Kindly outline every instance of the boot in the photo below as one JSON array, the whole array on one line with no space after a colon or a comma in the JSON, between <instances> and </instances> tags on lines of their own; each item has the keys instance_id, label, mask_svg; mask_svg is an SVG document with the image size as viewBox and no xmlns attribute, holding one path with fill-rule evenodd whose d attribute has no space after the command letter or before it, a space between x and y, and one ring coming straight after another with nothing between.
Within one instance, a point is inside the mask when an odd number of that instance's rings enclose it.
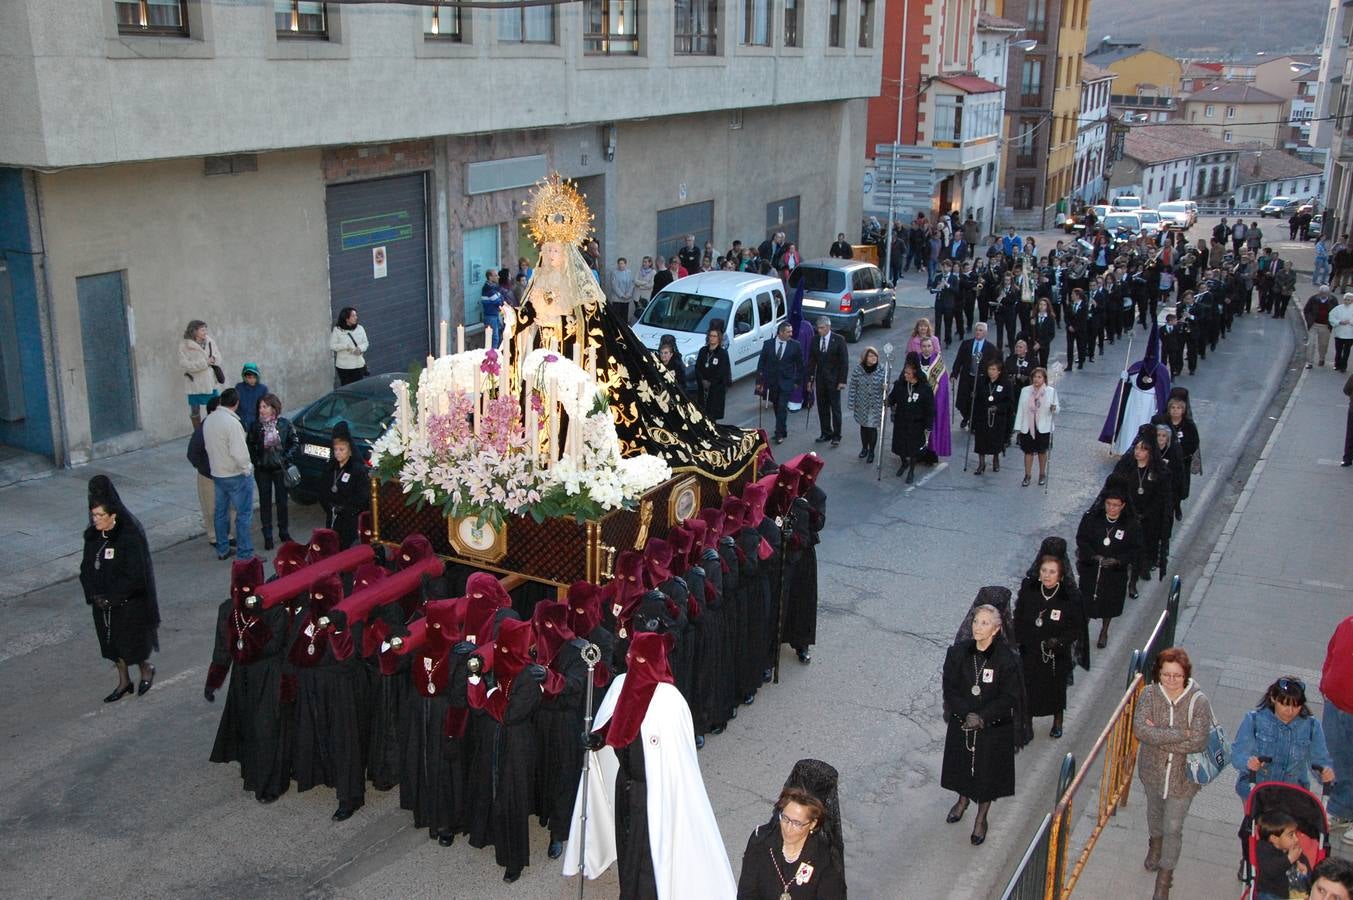
<instances>
[{"instance_id":1,"label":"boot","mask_svg":"<svg viewBox=\"0 0 1353 900\"><path fill-rule=\"evenodd\" d=\"M875 451L872 445L867 449L867 454L866 463L872 465L875 461Z\"/></svg>"},{"instance_id":2,"label":"boot","mask_svg":"<svg viewBox=\"0 0 1353 900\"><path fill-rule=\"evenodd\" d=\"M1172 870L1168 869L1159 869L1157 873L1154 892L1153 891L1152 900L1168 900L1172 883Z\"/></svg>"},{"instance_id":3,"label":"boot","mask_svg":"<svg viewBox=\"0 0 1353 900\"><path fill-rule=\"evenodd\" d=\"M1144 868L1148 871L1155 871L1159 870L1159 864L1162 842L1162 838L1150 837L1148 843L1148 850L1144 862Z\"/></svg>"},{"instance_id":4,"label":"boot","mask_svg":"<svg viewBox=\"0 0 1353 900\"><path fill-rule=\"evenodd\" d=\"M999 454L995 454L992 458L992 472L1000 472L1000 458Z\"/></svg>"},{"instance_id":5,"label":"boot","mask_svg":"<svg viewBox=\"0 0 1353 900\"><path fill-rule=\"evenodd\" d=\"M1096 646L1099 649L1104 649L1107 645L1109 629L1108 620L1105 620L1102 625L1097 639Z\"/></svg>"},{"instance_id":6,"label":"boot","mask_svg":"<svg viewBox=\"0 0 1353 900\"><path fill-rule=\"evenodd\" d=\"M264 530L264 549L269 551L274 549L274 542L271 530Z\"/></svg>"},{"instance_id":7,"label":"boot","mask_svg":"<svg viewBox=\"0 0 1353 900\"><path fill-rule=\"evenodd\" d=\"M904 482L911 485L914 481L915 462L914 458L908 461L906 477Z\"/></svg>"},{"instance_id":8,"label":"boot","mask_svg":"<svg viewBox=\"0 0 1353 900\"><path fill-rule=\"evenodd\" d=\"M190 414L190 419L194 432L201 424L201 416L197 414Z\"/></svg>"}]
</instances>

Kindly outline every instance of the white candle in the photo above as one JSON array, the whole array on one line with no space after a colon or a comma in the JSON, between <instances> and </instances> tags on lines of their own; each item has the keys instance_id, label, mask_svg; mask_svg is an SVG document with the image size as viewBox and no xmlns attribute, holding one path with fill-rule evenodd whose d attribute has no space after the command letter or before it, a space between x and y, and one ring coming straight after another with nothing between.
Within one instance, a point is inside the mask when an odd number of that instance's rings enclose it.
<instances>
[{"instance_id":1,"label":"white candle","mask_svg":"<svg viewBox=\"0 0 1353 900\"><path fill-rule=\"evenodd\" d=\"M526 433L528 457L533 467L538 463L538 427L537 414L528 390L527 396L525 433Z\"/></svg>"},{"instance_id":2,"label":"white candle","mask_svg":"<svg viewBox=\"0 0 1353 900\"><path fill-rule=\"evenodd\" d=\"M548 386L546 408L548 435L549 439L548 446L547 468L551 466L558 457L558 428L559 422L557 384L551 380Z\"/></svg>"},{"instance_id":3,"label":"white candle","mask_svg":"<svg viewBox=\"0 0 1353 900\"><path fill-rule=\"evenodd\" d=\"M440 321L439 334L439 356L445 356L447 352L448 330L448 322L444 319Z\"/></svg>"},{"instance_id":4,"label":"white candle","mask_svg":"<svg viewBox=\"0 0 1353 900\"><path fill-rule=\"evenodd\" d=\"M463 324L459 324L457 327L456 340L456 351L458 354L464 352L465 329Z\"/></svg>"},{"instance_id":5,"label":"white candle","mask_svg":"<svg viewBox=\"0 0 1353 900\"><path fill-rule=\"evenodd\" d=\"M472 416L473 420L473 433L479 436L481 427L481 421L483 413L482 381L481 383L482 374L480 369L476 368L474 371L474 403Z\"/></svg>"}]
</instances>

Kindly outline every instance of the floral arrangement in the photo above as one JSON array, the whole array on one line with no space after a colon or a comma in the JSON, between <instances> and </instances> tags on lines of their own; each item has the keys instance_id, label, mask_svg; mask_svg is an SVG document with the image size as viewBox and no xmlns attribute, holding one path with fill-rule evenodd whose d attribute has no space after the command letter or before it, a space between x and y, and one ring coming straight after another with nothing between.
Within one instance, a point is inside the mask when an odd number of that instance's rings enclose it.
<instances>
[{"instance_id":1,"label":"floral arrangement","mask_svg":"<svg viewBox=\"0 0 1353 900\"><path fill-rule=\"evenodd\" d=\"M373 463L382 481L398 479L410 504L439 506L448 517L474 516L499 528L510 516L530 515L538 521L568 515L582 521L599 518L611 509L631 508L644 493L671 477L670 466L660 458L645 454L623 458L607 397L590 374L576 362L542 349L529 354L510 383L497 350L479 349L433 358L413 383L393 381L397 403L394 424L373 447ZM569 427L559 428L566 415Z\"/></svg>"}]
</instances>

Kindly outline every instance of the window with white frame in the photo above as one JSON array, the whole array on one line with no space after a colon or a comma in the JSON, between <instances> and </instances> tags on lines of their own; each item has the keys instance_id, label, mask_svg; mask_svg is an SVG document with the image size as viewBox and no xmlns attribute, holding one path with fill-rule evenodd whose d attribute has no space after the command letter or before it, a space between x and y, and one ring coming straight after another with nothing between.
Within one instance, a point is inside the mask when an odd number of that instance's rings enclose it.
<instances>
[{"instance_id":1,"label":"window with white frame","mask_svg":"<svg viewBox=\"0 0 1353 900\"><path fill-rule=\"evenodd\" d=\"M1226 119L1230 120L1235 118L1236 112L1236 108L1237 107L1233 106L1226 107L1225 115Z\"/></svg>"},{"instance_id":2,"label":"window with white frame","mask_svg":"<svg viewBox=\"0 0 1353 900\"><path fill-rule=\"evenodd\" d=\"M131 34L189 36L189 25L186 0L116 0L115 5L119 34Z\"/></svg>"},{"instance_id":3,"label":"window with white frame","mask_svg":"<svg viewBox=\"0 0 1353 900\"><path fill-rule=\"evenodd\" d=\"M1233 141L1233 134L1231 130L1223 131L1223 140L1228 143Z\"/></svg>"},{"instance_id":4,"label":"window with white frame","mask_svg":"<svg viewBox=\"0 0 1353 900\"><path fill-rule=\"evenodd\" d=\"M554 8L550 6L537 6L497 10L497 39L499 43L523 43L550 44L556 41Z\"/></svg>"},{"instance_id":5,"label":"window with white frame","mask_svg":"<svg viewBox=\"0 0 1353 900\"><path fill-rule=\"evenodd\" d=\"M587 0L585 7L585 23L584 46L585 53L592 55L637 55L639 51L637 0Z\"/></svg>"},{"instance_id":6,"label":"window with white frame","mask_svg":"<svg viewBox=\"0 0 1353 900\"><path fill-rule=\"evenodd\" d=\"M1206 104L1204 110L1204 116L1210 118L1214 115L1215 109L1214 105L1210 104Z\"/></svg>"}]
</instances>

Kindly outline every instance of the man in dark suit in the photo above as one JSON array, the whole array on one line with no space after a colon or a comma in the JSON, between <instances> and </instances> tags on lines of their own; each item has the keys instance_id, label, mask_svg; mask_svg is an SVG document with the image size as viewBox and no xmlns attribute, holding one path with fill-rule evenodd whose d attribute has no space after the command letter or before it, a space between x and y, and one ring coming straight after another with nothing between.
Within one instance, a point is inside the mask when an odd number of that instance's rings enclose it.
<instances>
[{"instance_id":1,"label":"man in dark suit","mask_svg":"<svg viewBox=\"0 0 1353 900\"><path fill-rule=\"evenodd\" d=\"M842 425L841 394L846 386L849 364L845 339L831 330L830 322L825 316L816 319L816 334L809 355L808 372L815 384L821 433L815 442L820 443L830 441L832 447L840 446Z\"/></svg>"},{"instance_id":2,"label":"man in dark suit","mask_svg":"<svg viewBox=\"0 0 1353 900\"><path fill-rule=\"evenodd\" d=\"M836 241L831 245L829 256L833 258L848 259L853 258L853 248L845 239L845 233L838 233Z\"/></svg>"},{"instance_id":3,"label":"man in dark suit","mask_svg":"<svg viewBox=\"0 0 1353 900\"><path fill-rule=\"evenodd\" d=\"M782 443L787 435L787 420L789 399L794 389L805 382L805 364L801 345L793 338L794 328L787 322L780 322L776 337L767 340L763 345L757 367L756 393L769 399L774 406L775 418L774 444Z\"/></svg>"},{"instance_id":4,"label":"man in dark suit","mask_svg":"<svg viewBox=\"0 0 1353 900\"><path fill-rule=\"evenodd\" d=\"M773 269L778 269L780 258L786 248L785 236L784 232L777 232L760 244L758 248L758 255L761 260L768 262Z\"/></svg>"},{"instance_id":5,"label":"man in dark suit","mask_svg":"<svg viewBox=\"0 0 1353 900\"><path fill-rule=\"evenodd\" d=\"M996 347L987 339L987 327L985 323L979 322L974 325L974 337L962 341L955 357L952 372L957 374L959 379L955 402L961 418L961 428L967 427L972 407L973 390L978 376L985 373L988 363L1000 361L1000 354Z\"/></svg>"}]
</instances>

